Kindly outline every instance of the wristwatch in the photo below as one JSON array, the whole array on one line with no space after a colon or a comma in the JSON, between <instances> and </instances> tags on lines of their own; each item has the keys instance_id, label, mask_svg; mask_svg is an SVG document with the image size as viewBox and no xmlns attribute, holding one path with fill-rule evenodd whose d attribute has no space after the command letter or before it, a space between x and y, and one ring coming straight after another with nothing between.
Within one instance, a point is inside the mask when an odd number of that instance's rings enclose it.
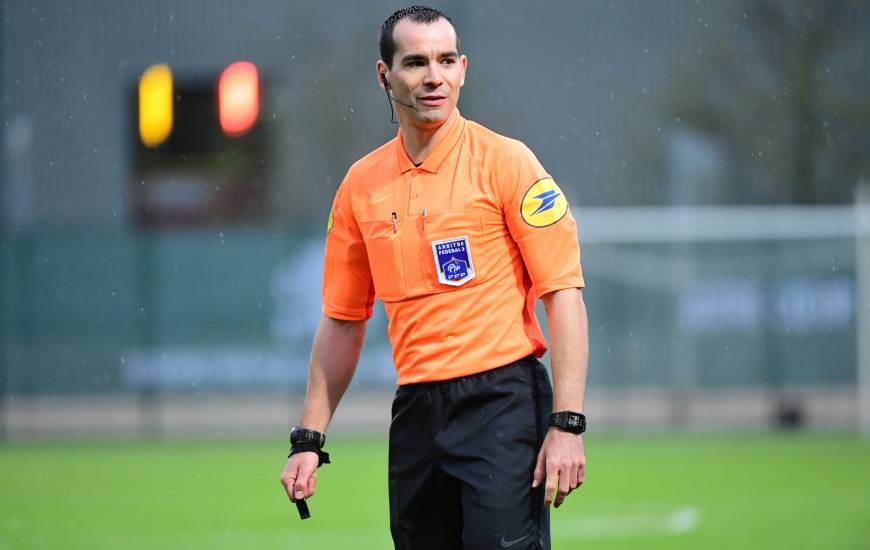
<instances>
[{"instance_id":1,"label":"wristwatch","mask_svg":"<svg viewBox=\"0 0 870 550\"><path fill-rule=\"evenodd\" d=\"M290 430L290 441L292 446L303 445L309 446L312 444L316 445L316 449L321 449L324 447L326 439L326 434L313 430L295 426Z\"/></svg>"},{"instance_id":2,"label":"wristwatch","mask_svg":"<svg viewBox=\"0 0 870 550\"><path fill-rule=\"evenodd\" d=\"M550 416L549 425L576 434L582 434L586 429L586 418L584 414L570 411L553 412Z\"/></svg>"}]
</instances>

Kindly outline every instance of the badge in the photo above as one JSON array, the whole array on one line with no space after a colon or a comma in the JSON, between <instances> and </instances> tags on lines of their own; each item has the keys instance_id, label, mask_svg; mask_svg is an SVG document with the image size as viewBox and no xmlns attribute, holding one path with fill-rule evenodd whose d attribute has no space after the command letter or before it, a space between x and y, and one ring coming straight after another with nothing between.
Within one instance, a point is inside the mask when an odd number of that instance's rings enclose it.
<instances>
[{"instance_id":1,"label":"badge","mask_svg":"<svg viewBox=\"0 0 870 550\"><path fill-rule=\"evenodd\" d=\"M467 236L432 241L432 246L439 283L459 287L475 277L471 256L469 241Z\"/></svg>"},{"instance_id":2,"label":"badge","mask_svg":"<svg viewBox=\"0 0 870 550\"><path fill-rule=\"evenodd\" d=\"M529 226L540 228L554 224L562 219L568 211L568 203L563 193L553 179L548 177L537 181L526 191L521 204L521 217Z\"/></svg>"}]
</instances>

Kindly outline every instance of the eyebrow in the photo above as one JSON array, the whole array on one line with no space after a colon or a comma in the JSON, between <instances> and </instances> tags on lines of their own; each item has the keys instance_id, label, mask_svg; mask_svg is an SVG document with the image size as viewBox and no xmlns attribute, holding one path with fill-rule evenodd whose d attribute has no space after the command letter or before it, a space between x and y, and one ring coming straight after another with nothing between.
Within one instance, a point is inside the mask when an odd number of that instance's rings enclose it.
<instances>
[{"instance_id":1,"label":"eyebrow","mask_svg":"<svg viewBox=\"0 0 870 550\"><path fill-rule=\"evenodd\" d=\"M407 54L401 58L401 63L405 63L413 61L426 61L426 56L419 54ZM440 60L441 59L453 57L458 57L459 53L455 50L442 53L438 56Z\"/></svg>"}]
</instances>

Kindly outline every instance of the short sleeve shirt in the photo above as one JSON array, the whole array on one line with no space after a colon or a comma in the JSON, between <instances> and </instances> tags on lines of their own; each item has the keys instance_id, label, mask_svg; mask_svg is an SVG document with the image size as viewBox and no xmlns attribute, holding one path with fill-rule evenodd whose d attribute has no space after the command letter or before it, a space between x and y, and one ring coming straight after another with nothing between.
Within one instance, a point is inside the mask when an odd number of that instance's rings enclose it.
<instances>
[{"instance_id":1,"label":"short sleeve shirt","mask_svg":"<svg viewBox=\"0 0 870 550\"><path fill-rule=\"evenodd\" d=\"M525 145L465 119L456 111L448 122L450 128L423 163L416 167L406 155L400 130L397 137L353 165L337 191L328 225L323 293L323 313L336 319L359 320L370 318L375 298L383 300L389 320L389 332L399 384L451 379L496 368L530 354L542 355L547 347L535 315L535 299L558 289L584 287L576 225L563 192Z\"/></svg>"}]
</instances>

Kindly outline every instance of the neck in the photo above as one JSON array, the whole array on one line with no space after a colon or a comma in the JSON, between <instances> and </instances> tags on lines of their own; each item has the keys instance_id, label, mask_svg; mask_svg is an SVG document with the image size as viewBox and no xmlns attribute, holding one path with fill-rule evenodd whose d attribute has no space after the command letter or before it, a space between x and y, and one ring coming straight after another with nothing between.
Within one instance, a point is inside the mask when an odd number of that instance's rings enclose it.
<instances>
[{"instance_id":1,"label":"neck","mask_svg":"<svg viewBox=\"0 0 870 550\"><path fill-rule=\"evenodd\" d=\"M445 122L438 126L427 128L420 127L412 124L401 124L402 132L402 139L405 151L411 161L415 164L419 164L423 162L455 122L458 117L456 109L454 109L450 116Z\"/></svg>"}]
</instances>

